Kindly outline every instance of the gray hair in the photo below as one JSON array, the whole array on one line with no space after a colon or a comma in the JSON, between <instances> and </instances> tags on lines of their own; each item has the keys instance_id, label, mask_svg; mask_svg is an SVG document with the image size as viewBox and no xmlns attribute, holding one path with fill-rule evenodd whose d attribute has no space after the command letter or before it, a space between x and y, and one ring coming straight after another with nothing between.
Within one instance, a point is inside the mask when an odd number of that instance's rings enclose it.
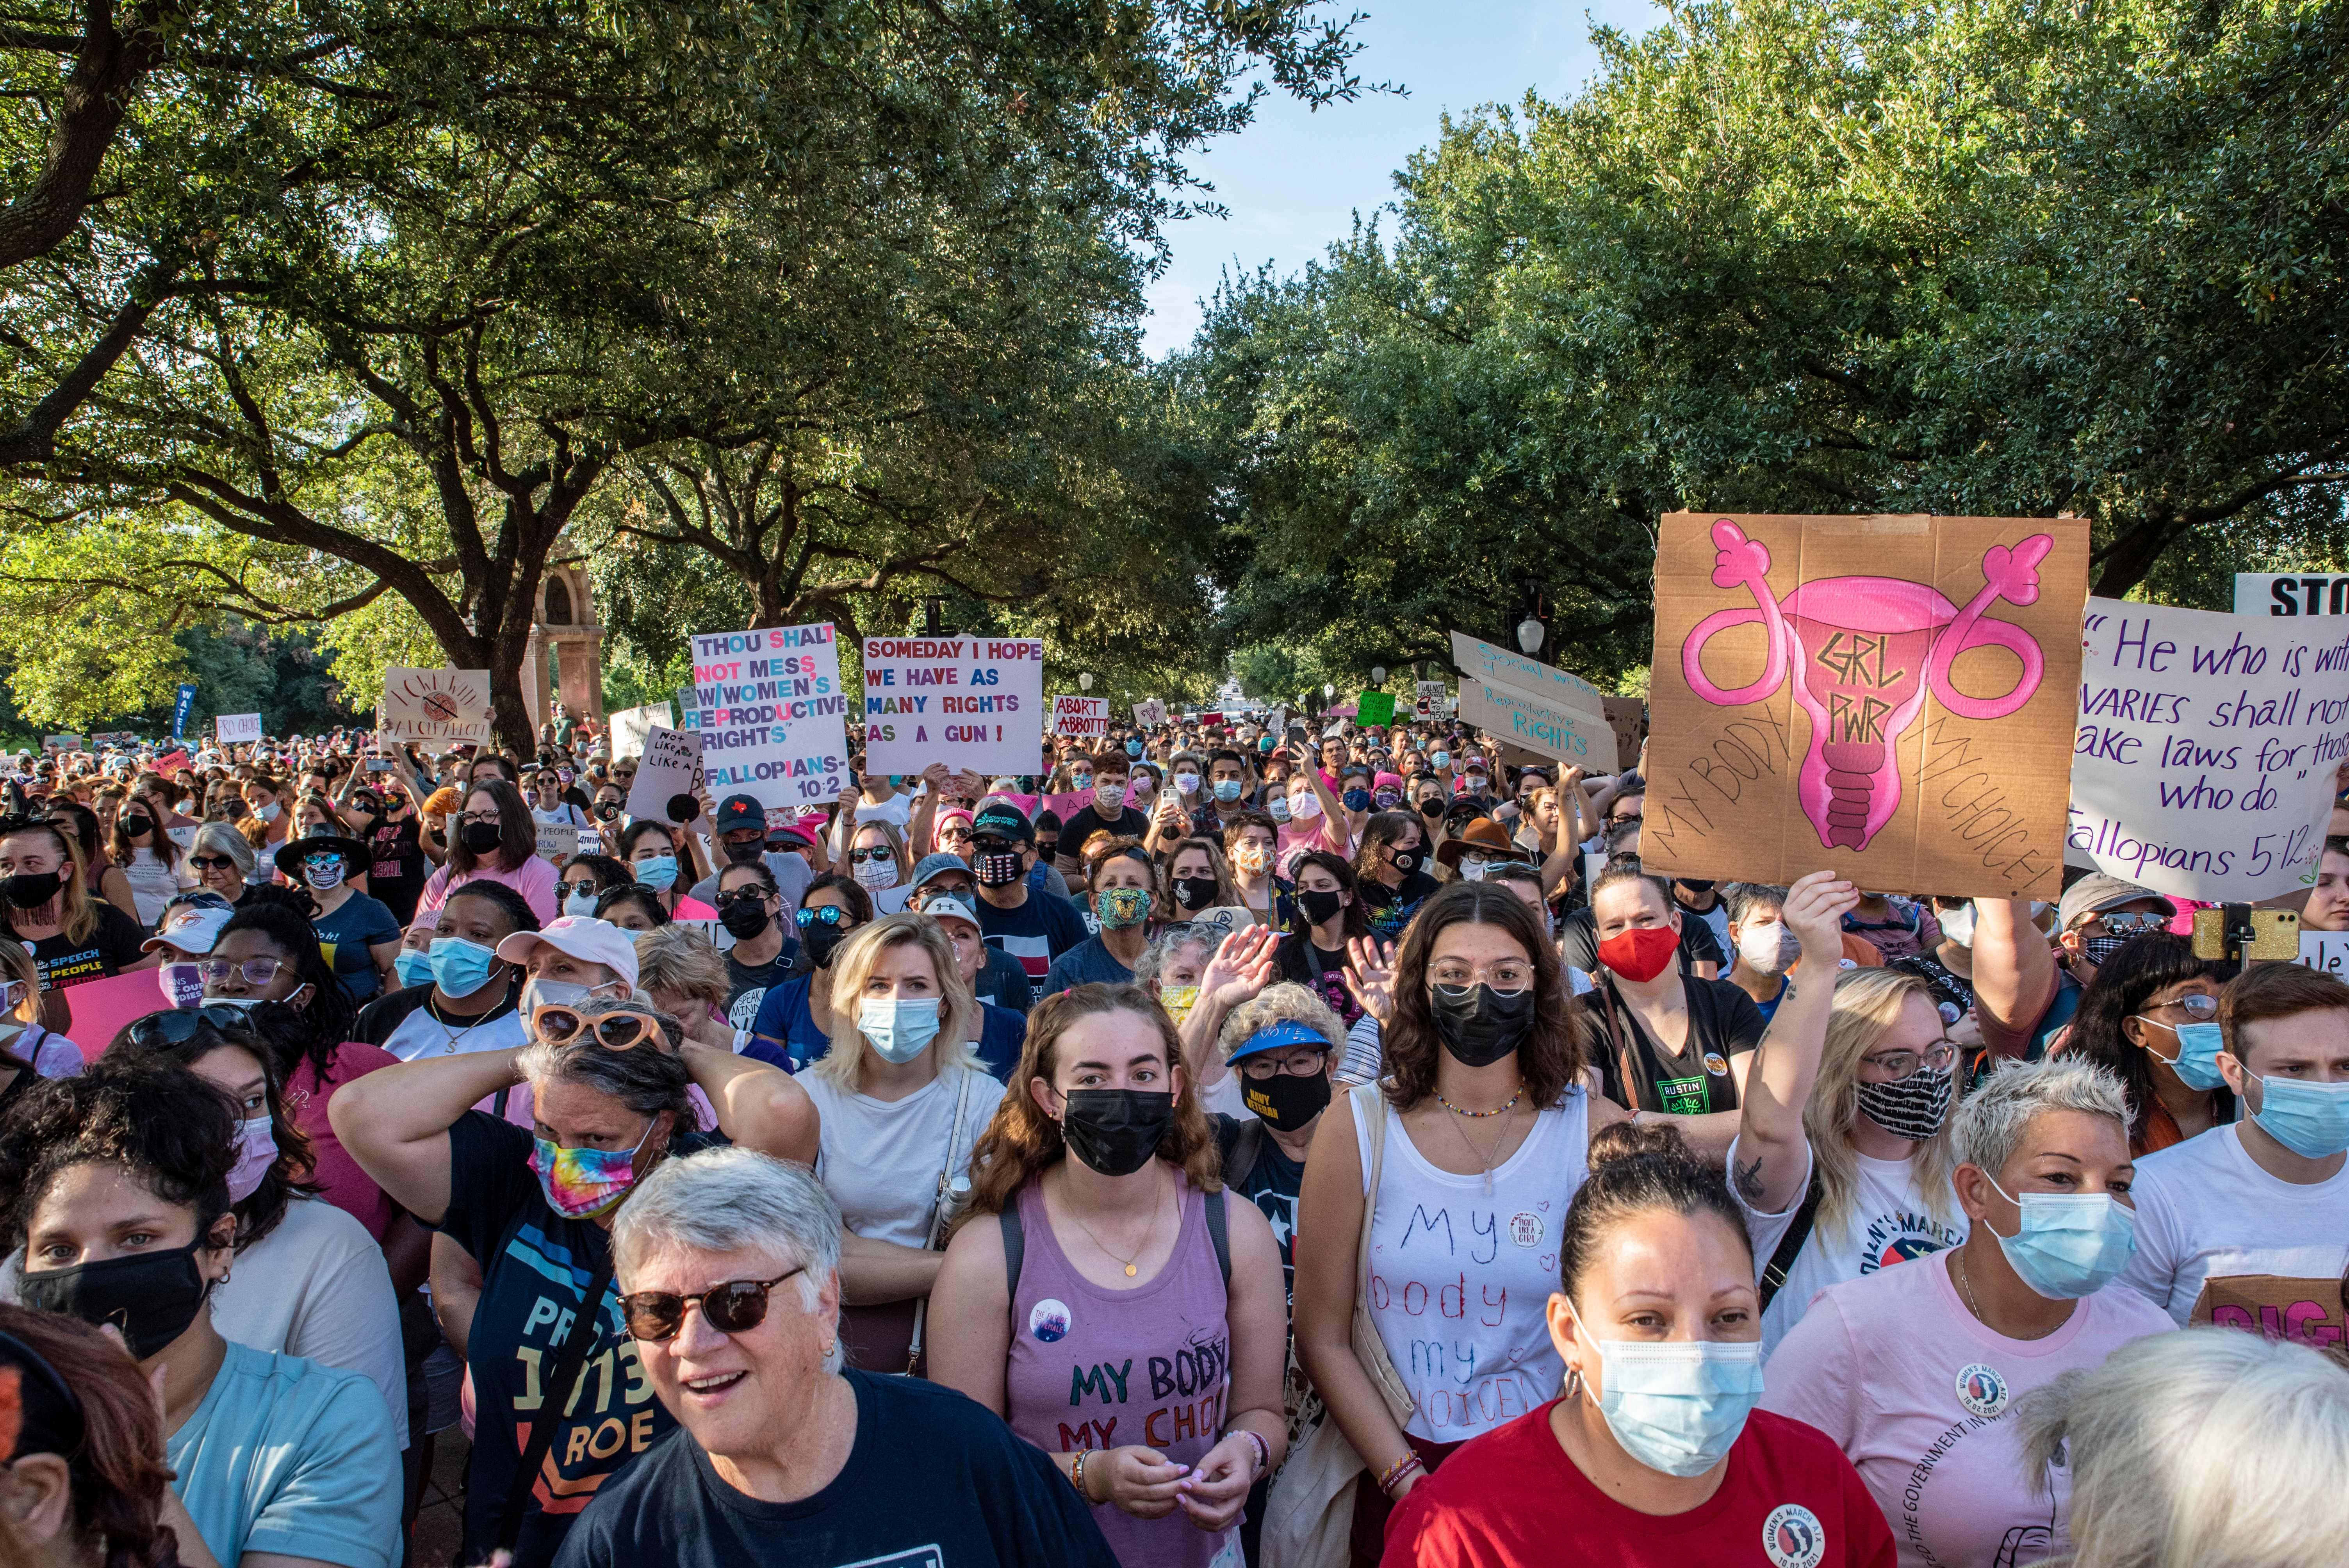
<instances>
[{"instance_id":1,"label":"gray hair","mask_svg":"<svg viewBox=\"0 0 2349 1568\"><path fill-rule=\"evenodd\" d=\"M1332 1051L1343 1051L1346 1037L1345 1026L1317 990L1300 984L1286 981L1270 984L1257 996L1233 1009L1222 1026L1216 1041L1226 1061L1233 1050L1269 1027L1283 1022L1297 1023L1317 1033Z\"/></svg>"},{"instance_id":2,"label":"gray hair","mask_svg":"<svg viewBox=\"0 0 2349 1568\"><path fill-rule=\"evenodd\" d=\"M2130 1115L2124 1085L2116 1074L2084 1058L2066 1054L2033 1062L2006 1061L1962 1098L1952 1119L1952 1144L1958 1159L1993 1174L2002 1171L2023 1140L2030 1124L2044 1111L2070 1110L2112 1119L2126 1133Z\"/></svg>"},{"instance_id":3,"label":"gray hair","mask_svg":"<svg viewBox=\"0 0 2349 1568\"><path fill-rule=\"evenodd\" d=\"M2069 1568L2331 1568L2349 1559L2349 1495L2336 1480L2349 1463L2349 1371L2316 1349L2237 1328L2210 1326L2140 1338L2116 1350L2098 1366L2073 1370L2020 1400L2007 1419L2017 1426L2024 1474L2044 1496L2052 1464L2063 1464L2071 1478Z\"/></svg>"},{"instance_id":4,"label":"gray hair","mask_svg":"<svg viewBox=\"0 0 2349 1568\"><path fill-rule=\"evenodd\" d=\"M670 1045L665 1049L647 1044L617 1051L604 1047L589 1033L558 1047L535 1038L516 1057L515 1072L537 1092L543 1084L558 1080L568 1081L617 1101L640 1115L652 1116L667 1110L675 1113L679 1130L698 1130L700 1118L689 1097L690 1077L678 1050L686 1037L678 1020L637 999L590 998L575 1009L587 1019L624 1012L647 1017L659 1025Z\"/></svg>"},{"instance_id":5,"label":"gray hair","mask_svg":"<svg viewBox=\"0 0 2349 1568\"><path fill-rule=\"evenodd\" d=\"M1744 927L1756 911L1761 909L1782 910L1788 893L1786 887L1750 882L1733 882L1721 890L1728 922Z\"/></svg>"},{"instance_id":6,"label":"gray hair","mask_svg":"<svg viewBox=\"0 0 2349 1568\"><path fill-rule=\"evenodd\" d=\"M639 970L636 990L642 992L659 989L725 1006L730 985L726 961L709 938L688 926L674 923L639 934L634 941Z\"/></svg>"},{"instance_id":7,"label":"gray hair","mask_svg":"<svg viewBox=\"0 0 2349 1568\"><path fill-rule=\"evenodd\" d=\"M1211 927L1195 923L1180 923L1164 928L1152 939L1134 969L1134 983L1146 987L1160 982L1164 971L1183 951L1194 945L1203 949L1206 959L1212 959L1222 937Z\"/></svg>"},{"instance_id":8,"label":"gray hair","mask_svg":"<svg viewBox=\"0 0 2349 1568\"><path fill-rule=\"evenodd\" d=\"M742 1147L720 1146L663 1161L627 1195L612 1224L611 1243L616 1275L625 1282L647 1253L666 1245L714 1253L755 1250L773 1255L781 1267L797 1267L802 1311L817 1311L823 1284L837 1273L843 1221L839 1208L809 1168ZM835 1324L826 1369L837 1372L842 1363Z\"/></svg>"},{"instance_id":9,"label":"gray hair","mask_svg":"<svg viewBox=\"0 0 2349 1568\"><path fill-rule=\"evenodd\" d=\"M232 860L240 874L249 878L256 862L254 848L234 825L215 820L199 826L188 853L223 854Z\"/></svg>"}]
</instances>

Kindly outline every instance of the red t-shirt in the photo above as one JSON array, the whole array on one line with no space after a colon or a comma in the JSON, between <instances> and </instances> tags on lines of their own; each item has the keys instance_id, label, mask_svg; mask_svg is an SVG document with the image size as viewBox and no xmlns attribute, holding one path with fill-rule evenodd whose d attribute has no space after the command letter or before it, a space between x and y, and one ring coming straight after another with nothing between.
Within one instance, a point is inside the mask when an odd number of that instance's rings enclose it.
<instances>
[{"instance_id":1,"label":"red t-shirt","mask_svg":"<svg viewBox=\"0 0 2349 1568\"><path fill-rule=\"evenodd\" d=\"M337 1088L369 1072L398 1064L398 1058L375 1046L347 1040L336 1048L332 1076L322 1085L306 1057L285 1083L284 1095L287 1109L297 1129L308 1138L314 1160L313 1181L320 1188L319 1196L358 1220L380 1243L396 1209L391 1200L342 1147L328 1120L327 1106Z\"/></svg>"},{"instance_id":2,"label":"red t-shirt","mask_svg":"<svg viewBox=\"0 0 2349 1568\"><path fill-rule=\"evenodd\" d=\"M1807 1425L1763 1411L1754 1412L1732 1449L1722 1486L1709 1501L1684 1514L1658 1516L1639 1512L1604 1495L1568 1458L1549 1428L1553 1403L1470 1441L1412 1490L1388 1523L1381 1568L1545 1568L1567 1561L1580 1568L1894 1568L1897 1550L1887 1522L1850 1463L1825 1435Z\"/></svg>"}]
</instances>

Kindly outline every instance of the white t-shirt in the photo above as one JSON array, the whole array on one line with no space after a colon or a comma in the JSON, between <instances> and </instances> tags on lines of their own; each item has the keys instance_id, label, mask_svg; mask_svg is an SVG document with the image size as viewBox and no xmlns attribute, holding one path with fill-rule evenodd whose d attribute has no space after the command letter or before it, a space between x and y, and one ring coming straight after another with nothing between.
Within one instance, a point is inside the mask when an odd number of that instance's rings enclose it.
<instances>
[{"instance_id":1,"label":"white t-shirt","mask_svg":"<svg viewBox=\"0 0 2349 1568\"><path fill-rule=\"evenodd\" d=\"M1831 1230L1821 1214L1763 1317L1763 1344L1768 1356L1826 1287L1956 1245L1964 1240L1970 1226L1951 1188L1944 1193L1943 1216L1937 1216L1915 1180L1913 1161L1879 1160L1856 1152L1857 1183L1852 1213L1841 1228ZM1811 1172L1808 1159L1795 1200L1785 1210L1774 1214L1754 1210L1738 1192L1733 1176L1738 1150L1733 1140L1727 1158L1731 1189L1745 1214L1758 1274L1765 1269L1801 1207Z\"/></svg>"},{"instance_id":2,"label":"white t-shirt","mask_svg":"<svg viewBox=\"0 0 2349 1568\"><path fill-rule=\"evenodd\" d=\"M469 1025L443 1024L426 1005L414 1007L383 1040L383 1048L404 1062L425 1057L515 1049L529 1043L526 1023L516 1008Z\"/></svg>"},{"instance_id":3,"label":"white t-shirt","mask_svg":"<svg viewBox=\"0 0 2349 1568\"><path fill-rule=\"evenodd\" d=\"M153 850L134 846L129 862L121 868L133 893L137 914L141 925L152 931L167 904L186 884L177 868L165 865Z\"/></svg>"},{"instance_id":4,"label":"white t-shirt","mask_svg":"<svg viewBox=\"0 0 2349 1568\"><path fill-rule=\"evenodd\" d=\"M951 1160L954 1175L968 1174L970 1151L1002 1101L1003 1086L982 1070L947 1066L932 1081L902 1099L889 1102L843 1088L814 1070L803 1072L795 1079L812 1099L822 1119L816 1175L841 1207L848 1230L860 1236L917 1248L927 1244L941 1170Z\"/></svg>"},{"instance_id":5,"label":"white t-shirt","mask_svg":"<svg viewBox=\"0 0 2349 1568\"><path fill-rule=\"evenodd\" d=\"M2349 1165L2326 1181L2303 1185L2284 1181L2261 1170L2242 1148L2240 1125L2222 1126L2139 1159L2133 1195L2137 1213L2136 1251L2120 1281L2142 1292L2181 1326L2188 1323L2207 1279L2237 1275L2265 1274L2326 1281L2326 1293L2335 1293L2349 1259Z\"/></svg>"}]
</instances>

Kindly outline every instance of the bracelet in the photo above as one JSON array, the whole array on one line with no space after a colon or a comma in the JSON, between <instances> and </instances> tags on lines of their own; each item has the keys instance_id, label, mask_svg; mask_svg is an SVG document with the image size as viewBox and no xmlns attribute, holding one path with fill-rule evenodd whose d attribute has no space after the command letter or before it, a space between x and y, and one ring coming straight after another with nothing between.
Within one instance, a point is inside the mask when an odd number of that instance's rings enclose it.
<instances>
[{"instance_id":1,"label":"bracelet","mask_svg":"<svg viewBox=\"0 0 2349 1568\"><path fill-rule=\"evenodd\" d=\"M1241 1429L1238 1433L1248 1439L1254 1447L1257 1458L1256 1476L1260 1477L1269 1470L1269 1457L1268 1443L1261 1435L1251 1429Z\"/></svg>"},{"instance_id":2,"label":"bracelet","mask_svg":"<svg viewBox=\"0 0 2349 1568\"><path fill-rule=\"evenodd\" d=\"M1379 1476L1377 1483L1382 1493L1392 1496L1394 1486L1414 1470L1423 1469L1423 1463L1415 1450L1408 1452L1391 1465Z\"/></svg>"},{"instance_id":3,"label":"bracelet","mask_svg":"<svg viewBox=\"0 0 2349 1568\"><path fill-rule=\"evenodd\" d=\"M1070 1474L1072 1483L1085 1500L1090 1502L1090 1495L1086 1489L1083 1477L1087 1457L1092 1450L1088 1449L1078 1450Z\"/></svg>"}]
</instances>

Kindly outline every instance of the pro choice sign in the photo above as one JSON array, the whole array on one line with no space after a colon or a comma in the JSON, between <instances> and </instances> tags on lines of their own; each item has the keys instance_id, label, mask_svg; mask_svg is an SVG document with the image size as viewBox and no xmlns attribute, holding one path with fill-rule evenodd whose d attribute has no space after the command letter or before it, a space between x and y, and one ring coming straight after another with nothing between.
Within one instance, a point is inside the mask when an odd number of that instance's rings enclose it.
<instances>
[{"instance_id":1,"label":"pro choice sign","mask_svg":"<svg viewBox=\"0 0 2349 1568\"><path fill-rule=\"evenodd\" d=\"M1026 775L1040 769L1043 721L1043 645L1040 640L963 638L876 638L864 643L865 767L869 772L917 774L933 763L988 775Z\"/></svg>"},{"instance_id":2,"label":"pro choice sign","mask_svg":"<svg viewBox=\"0 0 2349 1568\"><path fill-rule=\"evenodd\" d=\"M840 687L835 627L823 624L693 635L690 640L699 734L708 789L718 801L732 794L750 794L766 807L802 807L838 797L850 779L844 726L850 701Z\"/></svg>"}]
</instances>

